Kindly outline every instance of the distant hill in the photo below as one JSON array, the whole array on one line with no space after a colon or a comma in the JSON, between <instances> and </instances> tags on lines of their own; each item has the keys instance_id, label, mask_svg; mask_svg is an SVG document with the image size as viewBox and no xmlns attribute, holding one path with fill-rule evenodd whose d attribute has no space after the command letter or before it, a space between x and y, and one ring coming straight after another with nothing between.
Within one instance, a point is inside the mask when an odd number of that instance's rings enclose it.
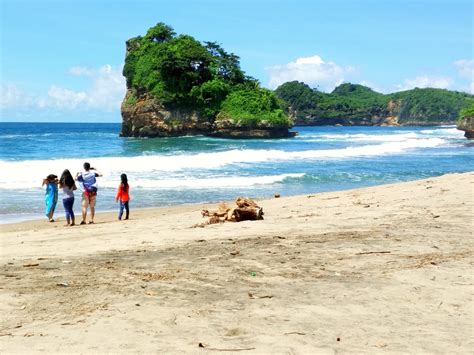
<instances>
[{"instance_id":1,"label":"distant hill","mask_svg":"<svg viewBox=\"0 0 474 355\"><path fill-rule=\"evenodd\" d=\"M276 95L285 102L290 114L294 116L296 125L398 125L421 125L454 124L461 110L474 103L474 96L466 93L433 88L415 89L389 94L379 93L366 86L348 83L341 84L330 93L324 93L310 87L304 83L295 81L282 84L275 91Z\"/></svg>"}]
</instances>

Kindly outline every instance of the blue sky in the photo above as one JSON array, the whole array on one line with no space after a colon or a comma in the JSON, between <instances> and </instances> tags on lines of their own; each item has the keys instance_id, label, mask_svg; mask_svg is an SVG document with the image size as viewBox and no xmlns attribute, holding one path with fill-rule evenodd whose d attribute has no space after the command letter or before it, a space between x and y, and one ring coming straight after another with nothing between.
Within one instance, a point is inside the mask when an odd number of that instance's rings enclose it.
<instances>
[{"instance_id":1,"label":"blue sky","mask_svg":"<svg viewBox=\"0 0 474 355\"><path fill-rule=\"evenodd\" d=\"M286 81L298 79L327 92L342 82L362 83L385 93L416 87L438 87L469 92L473 91L473 4L467 0L334 0L316 1L246 0L234 1L200 0L188 1L114 0L66 1L0 0L1 29L0 64L0 121L120 121L120 102L126 89L120 70L124 61L124 43L128 38L144 34L148 28L159 22L165 22L174 28L176 32L189 34L202 41L218 41L225 49L240 55L242 68L250 75L260 80L263 86L273 88Z\"/></svg>"}]
</instances>

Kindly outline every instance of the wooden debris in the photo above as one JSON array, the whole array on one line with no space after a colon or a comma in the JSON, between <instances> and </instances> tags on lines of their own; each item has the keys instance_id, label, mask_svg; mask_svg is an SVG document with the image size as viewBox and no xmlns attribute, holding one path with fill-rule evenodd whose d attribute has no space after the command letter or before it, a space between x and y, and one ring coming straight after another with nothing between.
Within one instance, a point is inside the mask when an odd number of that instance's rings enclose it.
<instances>
[{"instance_id":1,"label":"wooden debris","mask_svg":"<svg viewBox=\"0 0 474 355\"><path fill-rule=\"evenodd\" d=\"M223 351L221 352L228 351L245 351L254 350L255 348L256 347L244 348L216 348L208 347L204 344L200 342L198 345L199 348L204 348L208 350L219 351Z\"/></svg>"},{"instance_id":2,"label":"wooden debris","mask_svg":"<svg viewBox=\"0 0 474 355\"><path fill-rule=\"evenodd\" d=\"M39 266L39 263L27 263L22 265L24 266L22 267L34 267Z\"/></svg>"},{"instance_id":3,"label":"wooden debris","mask_svg":"<svg viewBox=\"0 0 474 355\"><path fill-rule=\"evenodd\" d=\"M362 252L356 253L356 255L360 255L375 254L387 254L392 252L390 251L370 251L368 252Z\"/></svg>"},{"instance_id":4,"label":"wooden debris","mask_svg":"<svg viewBox=\"0 0 474 355\"><path fill-rule=\"evenodd\" d=\"M283 334L288 335L293 334L300 335L305 335L307 334L302 332L298 332L294 331L296 332L288 332Z\"/></svg>"},{"instance_id":5,"label":"wooden debris","mask_svg":"<svg viewBox=\"0 0 474 355\"><path fill-rule=\"evenodd\" d=\"M268 295L258 296L252 293L253 292L248 292L248 294L249 298L254 299L259 299L268 298L270 299L274 297L273 295Z\"/></svg>"},{"instance_id":6,"label":"wooden debris","mask_svg":"<svg viewBox=\"0 0 474 355\"><path fill-rule=\"evenodd\" d=\"M252 199L239 197L235 202L238 208L230 208L226 203L221 203L216 211L210 211L205 209L201 211L202 217L209 217L209 219L205 222L194 225L193 227L203 227L206 225L228 222L238 222L248 220L263 220L263 209L255 203Z\"/></svg>"}]
</instances>

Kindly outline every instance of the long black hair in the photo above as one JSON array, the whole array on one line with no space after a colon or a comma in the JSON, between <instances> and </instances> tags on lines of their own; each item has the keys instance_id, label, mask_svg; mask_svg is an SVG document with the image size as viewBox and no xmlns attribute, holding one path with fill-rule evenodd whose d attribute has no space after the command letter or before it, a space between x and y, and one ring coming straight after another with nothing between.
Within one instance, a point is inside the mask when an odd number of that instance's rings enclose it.
<instances>
[{"instance_id":1,"label":"long black hair","mask_svg":"<svg viewBox=\"0 0 474 355\"><path fill-rule=\"evenodd\" d=\"M121 182L122 190L125 192L127 192L128 188L128 182L127 175L124 173L122 173L121 176Z\"/></svg>"},{"instance_id":2,"label":"long black hair","mask_svg":"<svg viewBox=\"0 0 474 355\"><path fill-rule=\"evenodd\" d=\"M62 186L67 186L71 189L72 189L75 183L73 178L69 170L67 169L65 169L62 174L59 181Z\"/></svg>"}]
</instances>

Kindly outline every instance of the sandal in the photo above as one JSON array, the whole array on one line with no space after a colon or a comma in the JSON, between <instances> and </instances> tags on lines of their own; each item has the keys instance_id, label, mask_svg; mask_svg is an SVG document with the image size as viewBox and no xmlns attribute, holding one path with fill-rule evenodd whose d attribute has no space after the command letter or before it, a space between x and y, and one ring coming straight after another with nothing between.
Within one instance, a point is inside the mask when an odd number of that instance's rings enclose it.
<instances>
[{"instance_id":1,"label":"sandal","mask_svg":"<svg viewBox=\"0 0 474 355\"><path fill-rule=\"evenodd\" d=\"M85 221L81 221L80 224L80 225L84 225L87 223Z\"/></svg>"}]
</instances>

